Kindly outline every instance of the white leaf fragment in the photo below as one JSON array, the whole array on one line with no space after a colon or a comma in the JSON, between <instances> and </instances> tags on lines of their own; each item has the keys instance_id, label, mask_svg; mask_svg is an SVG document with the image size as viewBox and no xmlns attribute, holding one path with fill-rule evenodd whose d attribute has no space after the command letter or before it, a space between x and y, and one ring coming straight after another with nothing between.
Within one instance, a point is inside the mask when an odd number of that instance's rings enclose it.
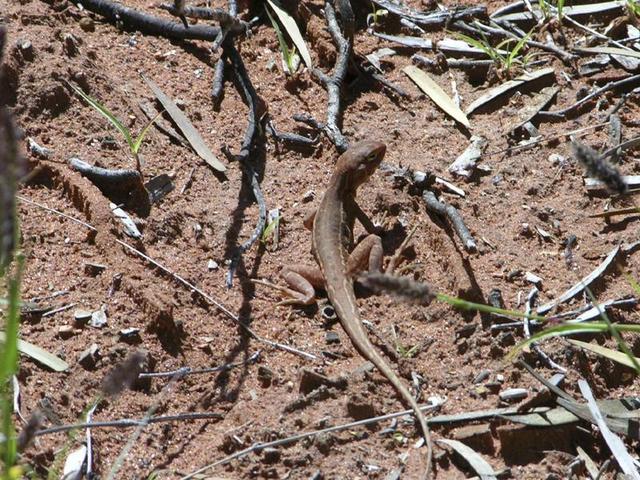
<instances>
[{"instance_id":1,"label":"white leaf fragment","mask_svg":"<svg viewBox=\"0 0 640 480\"><path fill-rule=\"evenodd\" d=\"M62 475L60 480L79 480L82 478L83 474L82 470L87 456L87 447L83 445L79 449L72 451L66 459Z\"/></svg>"},{"instance_id":2,"label":"white leaf fragment","mask_svg":"<svg viewBox=\"0 0 640 480\"><path fill-rule=\"evenodd\" d=\"M480 160L482 153L488 142L486 138L475 135L471 137L471 142L465 150L449 167L449 172L466 178L470 178L474 171L477 163Z\"/></svg>"}]
</instances>

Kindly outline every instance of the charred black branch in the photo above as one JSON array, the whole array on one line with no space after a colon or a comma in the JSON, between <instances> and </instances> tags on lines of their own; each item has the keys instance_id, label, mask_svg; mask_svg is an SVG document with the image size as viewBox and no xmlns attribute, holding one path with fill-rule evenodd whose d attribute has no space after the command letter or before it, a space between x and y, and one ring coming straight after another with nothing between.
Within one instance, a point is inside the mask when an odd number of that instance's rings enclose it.
<instances>
[{"instance_id":1,"label":"charred black branch","mask_svg":"<svg viewBox=\"0 0 640 480\"><path fill-rule=\"evenodd\" d=\"M266 130L277 142L281 142L299 146L310 147L316 144L318 140L317 135L315 138L311 138L298 134L294 133L282 132L278 131L272 121L268 121L266 124Z\"/></svg>"},{"instance_id":2,"label":"charred black branch","mask_svg":"<svg viewBox=\"0 0 640 480\"><path fill-rule=\"evenodd\" d=\"M102 16L111 23L120 22L125 29L136 30L142 33L176 39L188 39L214 41L220 33L221 28L204 25L191 25L187 27L179 23L153 16L122 5L109 0L76 0L76 2L87 10ZM241 29L237 33L245 30Z\"/></svg>"},{"instance_id":3,"label":"charred black branch","mask_svg":"<svg viewBox=\"0 0 640 480\"><path fill-rule=\"evenodd\" d=\"M241 57L234 44L225 44L225 50L232 66L243 97L249 108L248 123L239 154L233 157L240 162L246 176L249 180L254 196L259 208L259 216L255 229L248 240L239 246L230 263L226 281L227 287L231 288L234 275L241 257L258 239L264 229L266 221L266 206L260 186L258 175L248 159L259 135L259 115L257 109L258 97L249 77Z\"/></svg>"},{"instance_id":4,"label":"charred black branch","mask_svg":"<svg viewBox=\"0 0 640 480\"><path fill-rule=\"evenodd\" d=\"M144 185L141 177L138 171L127 169L109 169L93 166L78 158L72 157L68 162L71 167L92 182L106 196L110 198L116 203L123 201L142 214L148 214L151 205L149 194Z\"/></svg>"},{"instance_id":5,"label":"charred black branch","mask_svg":"<svg viewBox=\"0 0 640 480\"><path fill-rule=\"evenodd\" d=\"M423 199L428 210L445 217L448 219L455 232L463 243L466 250L470 252L473 252L477 250L477 246L475 240L466 226L460 214L456 208L437 199L434 193L428 190L425 190L422 195Z\"/></svg>"},{"instance_id":6,"label":"charred black branch","mask_svg":"<svg viewBox=\"0 0 640 480\"><path fill-rule=\"evenodd\" d=\"M328 94L327 121L324 130L328 137L334 144L340 153L344 152L348 147L348 141L341 132L342 106L341 91L351 56L354 30L354 16L349 0L338 0L337 2L342 23L342 31L339 25L332 2L326 1L325 6L325 14L328 28L338 51L335 67L332 75L328 75L317 68L313 70L314 75L324 84Z\"/></svg>"}]
</instances>

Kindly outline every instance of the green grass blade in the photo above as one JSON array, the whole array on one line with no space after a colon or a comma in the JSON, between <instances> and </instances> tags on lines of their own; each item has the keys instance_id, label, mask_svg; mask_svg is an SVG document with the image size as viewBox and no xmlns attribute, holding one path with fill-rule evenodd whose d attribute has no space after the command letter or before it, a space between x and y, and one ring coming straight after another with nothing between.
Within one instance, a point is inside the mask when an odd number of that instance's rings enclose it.
<instances>
[{"instance_id":1,"label":"green grass blade","mask_svg":"<svg viewBox=\"0 0 640 480\"><path fill-rule=\"evenodd\" d=\"M618 331L613 325L604 309L600 309L594 295L587 286L585 289L592 303L598 307L600 316L608 326L612 337L616 340L618 347L629 359L637 373L640 374L640 364Z\"/></svg>"},{"instance_id":2,"label":"green grass blade","mask_svg":"<svg viewBox=\"0 0 640 480\"><path fill-rule=\"evenodd\" d=\"M135 140L134 144L133 142L132 153L135 155L137 155L144 139L146 135L151 127L156 121L164 112L162 109L152 120L151 119L141 132Z\"/></svg>"},{"instance_id":3,"label":"green grass blade","mask_svg":"<svg viewBox=\"0 0 640 480\"><path fill-rule=\"evenodd\" d=\"M546 321L545 317L534 314L528 314L518 311L504 309L493 307L488 305L471 302L444 294L437 293L436 298L437 300L448 304L456 308L463 310L468 310L477 311L485 313L501 314L518 318L527 318L539 321Z\"/></svg>"},{"instance_id":4,"label":"green grass blade","mask_svg":"<svg viewBox=\"0 0 640 480\"><path fill-rule=\"evenodd\" d=\"M605 322L587 322L579 324L563 324L545 329L533 335L528 339L522 342L515 347L507 354L506 359L511 360L525 348L531 345L532 343L559 336L564 336L583 333L603 333L612 330L616 332L627 332L640 333L640 325L630 324L614 324L610 326Z\"/></svg>"},{"instance_id":5,"label":"green grass blade","mask_svg":"<svg viewBox=\"0 0 640 480\"><path fill-rule=\"evenodd\" d=\"M563 16L563 12L565 1L563 0L557 0L557 5L556 5L558 17L559 22L560 21L562 21Z\"/></svg>"},{"instance_id":6,"label":"green grass blade","mask_svg":"<svg viewBox=\"0 0 640 480\"><path fill-rule=\"evenodd\" d=\"M17 456L17 449L16 438L13 425L12 411L11 378L17 370L18 362L18 342L20 309L20 283L25 259L20 255L15 256L15 272L5 276L7 282L9 303L5 318L6 339L0 350L0 406L2 413L2 433L6 439L3 446L4 478L10 478L9 471L15 464Z\"/></svg>"},{"instance_id":7,"label":"green grass blade","mask_svg":"<svg viewBox=\"0 0 640 480\"><path fill-rule=\"evenodd\" d=\"M508 56L508 61L510 65L512 64L514 60L525 45L529 38L530 38L531 32L529 32L523 37L522 37L511 51Z\"/></svg>"},{"instance_id":8,"label":"green grass blade","mask_svg":"<svg viewBox=\"0 0 640 480\"><path fill-rule=\"evenodd\" d=\"M108 109L95 99L92 98L79 88L68 82L66 83L90 105L101 114L123 135L133 153L134 143L128 128L120 122L120 120L111 113Z\"/></svg>"},{"instance_id":9,"label":"green grass blade","mask_svg":"<svg viewBox=\"0 0 640 480\"><path fill-rule=\"evenodd\" d=\"M278 216L269 221L266 227L264 228L263 233L261 237L261 242L265 244L267 240L278 226L280 221L280 215L278 215Z\"/></svg>"},{"instance_id":10,"label":"green grass blade","mask_svg":"<svg viewBox=\"0 0 640 480\"><path fill-rule=\"evenodd\" d=\"M456 32L455 35L461 40L483 51L491 60L498 61L497 53L493 47L487 43L466 35L461 33Z\"/></svg>"},{"instance_id":11,"label":"green grass blade","mask_svg":"<svg viewBox=\"0 0 640 480\"><path fill-rule=\"evenodd\" d=\"M628 273L624 273L625 277L632 287L636 294L640 296L640 284L629 274Z\"/></svg>"},{"instance_id":12,"label":"green grass blade","mask_svg":"<svg viewBox=\"0 0 640 480\"><path fill-rule=\"evenodd\" d=\"M57 372L65 371L70 367L65 361L43 349L35 345L20 339L17 339L17 351L33 359L49 368ZM9 338L10 332L6 332L0 331L0 344L4 344L6 339Z\"/></svg>"},{"instance_id":13,"label":"green grass blade","mask_svg":"<svg viewBox=\"0 0 640 480\"><path fill-rule=\"evenodd\" d=\"M268 16L276 33L282 55L284 59L290 74L293 74L292 67L292 52L289 48L278 24L269 11L269 10L265 4L265 9Z\"/></svg>"}]
</instances>

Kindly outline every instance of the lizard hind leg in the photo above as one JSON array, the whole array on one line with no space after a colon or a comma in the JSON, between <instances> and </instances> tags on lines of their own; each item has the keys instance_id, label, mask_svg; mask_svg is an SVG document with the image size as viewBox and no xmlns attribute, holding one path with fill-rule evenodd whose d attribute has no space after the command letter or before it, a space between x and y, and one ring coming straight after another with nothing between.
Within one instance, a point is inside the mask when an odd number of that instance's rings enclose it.
<instances>
[{"instance_id":1,"label":"lizard hind leg","mask_svg":"<svg viewBox=\"0 0 640 480\"><path fill-rule=\"evenodd\" d=\"M285 267L281 270L280 275L290 288L290 293L292 298L279 302L278 305L312 305L315 301L315 288L324 288L324 280L321 272L318 267L314 267L302 265L292 265L294 266Z\"/></svg>"},{"instance_id":2,"label":"lizard hind leg","mask_svg":"<svg viewBox=\"0 0 640 480\"><path fill-rule=\"evenodd\" d=\"M383 255L383 250L381 238L376 234L369 234L357 244L349 256L346 266L346 272L348 276L353 278L359 273L365 271L373 273L382 271Z\"/></svg>"}]
</instances>

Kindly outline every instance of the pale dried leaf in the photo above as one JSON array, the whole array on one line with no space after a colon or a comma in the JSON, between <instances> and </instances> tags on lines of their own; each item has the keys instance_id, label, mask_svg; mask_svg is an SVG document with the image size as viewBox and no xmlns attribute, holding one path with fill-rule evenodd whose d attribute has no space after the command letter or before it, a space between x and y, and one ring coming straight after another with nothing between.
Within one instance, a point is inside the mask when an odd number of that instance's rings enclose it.
<instances>
[{"instance_id":1,"label":"pale dried leaf","mask_svg":"<svg viewBox=\"0 0 640 480\"><path fill-rule=\"evenodd\" d=\"M445 112L468 129L470 129L470 123L466 116L446 93L428 74L416 67L411 65L404 68L403 70L418 86L423 92L427 95Z\"/></svg>"},{"instance_id":2,"label":"pale dried leaf","mask_svg":"<svg viewBox=\"0 0 640 480\"><path fill-rule=\"evenodd\" d=\"M66 459L61 478L61 480L80 480L83 476L83 468L87 455L87 447L83 445L82 446L70 453Z\"/></svg>"},{"instance_id":3,"label":"pale dried leaf","mask_svg":"<svg viewBox=\"0 0 640 480\"><path fill-rule=\"evenodd\" d=\"M632 361L625 353L598 345L571 339L567 340L574 345L590 351L622 365L626 366L630 368L635 368ZM640 358L636 357L636 361L640 363Z\"/></svg>"},{"instance_id":4,"label":"pale dried leaf","mask_svg":"<svg viewBox=\"0 0 640 480\"><path fill-rule=\"evenodd\" d=\"M621 49L623 48L609 47L586 47L577 49L575 50L582 53L587 53L604 54L611 55L626 56L635 58L640 59L640 51Z\"/></svg>"},{"instance_id":5,"label":"pale dried leaf","mask_svg":"<svg viewBox=\"0 0 640 480\"><path fill-rule=\"evenodd\" d=\"M18 349L21 353L30 357L40 363L50 368L55 371L63 371L68 369L69 367L67 363L58 357L31 343L18 339L18 343L17 345ZM5 333L0 331L0 343L4 343L6 338Z\"/></svg>"},{"instance_id":6,"label":"pale dried leaf","mask_svg":"<svg viewBox=\"0 0 640 480\"><path fill-rule=\"evenodd\" d=\"M622 439L610 430L608 425L593 396L593 394L588 384L585 380L579 380L578 385L583 396L587 401L591 413L606 443L617 462L621 470L632 480L640 480L640 474L637 469L631 456L627 450Z\"/></svg>"},{"instance_id":7,"label":"pale dried leaf","mask_svg":"<svg viewBox=\"0 0 640 480\"><path fill-rule=\"evenodd\" d=\"M206 144L205 141L186 116L178 107L154 82L143 75L142 77L157 98L187 139L196 152L206 163L219 172L225 172L226 168L217 158Z\"/></svg>"},{"instance_id":8,"label":"pale dried leaf","mask_svg":"<svg viewBox=\"0 0 640 480\"><path fill-rule=\"evenodd\" d=\"M530 73L526 73L512 80L506 82L493 89L481 96L473 102L469 106L466 110L466 114L469 115L482 106L492 101L510 90L529 82L533 81L554 73L554 67L548 67Z\"/></svg>"},{"instance_id":9,"label":"pale dried leaf","mask_svg":"<svg viewBox=\"0 0 640 480\"><path fill-rule=\"evenodd\" d=\"M275 12L293 42L296 46L303 60L308 68L311 69L312 65L311 57L300 31L293 17L274 0L266 0Z\"/></svg>"},{"instance_id":10,"label":"pale dried leaf","mask_svg":"<svg viewBox=\"0 0 640 480\"><path fill-rule=\"evenodd\" d=\"M449 446L465 459L472 469L480 476L481 480L493 480L497 479L497 475L489 463L480 455L471 448L460 441L445 439L438 439L437 443Z\"/></svg>"},{"instance_id":11,"label":"pale dried leaf","mask_svg":"<svg viewBox=\"0 0 640 480\"><path fill-rule=\"evenodd\" d=\"M604 261L594 270L589 274L583 278L576 284L567 290L558 298L548 303L537 308L537 314L542 315L554 308L556 306L572 298L581 292L586 288L605 271L614 260L620 251L620 246L616 246L608 255Z\"/></svg>"}]
</instances>

